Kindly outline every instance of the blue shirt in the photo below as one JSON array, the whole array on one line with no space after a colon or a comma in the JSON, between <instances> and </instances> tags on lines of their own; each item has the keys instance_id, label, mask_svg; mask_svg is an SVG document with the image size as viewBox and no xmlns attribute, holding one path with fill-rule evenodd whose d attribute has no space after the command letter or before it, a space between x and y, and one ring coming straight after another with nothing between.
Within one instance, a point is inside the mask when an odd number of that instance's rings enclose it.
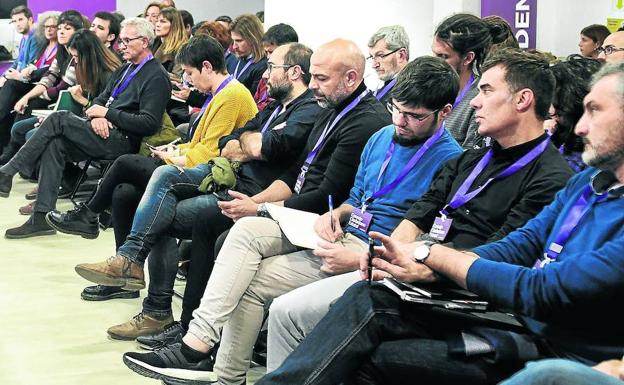
<instances>
[{"instance_id":1,"label":"blue shirt","mask_svg":"<svg viewBox=\"0 0 624 385\"><path fill-rule=\"evenodd\" d=\"M17 58L13 64L11 68L16 69L18 72L25 68L31 63L37 59L37 54L40 50L41 46L34 33L32 32L23 36L20 42L20 50Z\"/></svg>"},{"instance_id":2,"label":"blue shirt","mask_svg":"<svg viewBox=\"0 0 624 385\"><path fill-rule=\"evenodd\" d=\"M552 349L560 355L590 364L603 360L621 357L624 350L624 335L621 328L624 318L621 306L624 295L624 200L616 195L603 202L595 204L575 228L556 261L539 270L531 268L538 257L542 256L546 248L551 242L568 212L597 171L591 167L572 178L564 189L557 194L554 201L524 226L499 241L472 249L482 258L475 261L468 271L467 288L500 307L511 310L520 315L523 322L530 331L546 340ZM607 187L597 188L599 181L609 174L603 172L593 181L595 191L603 192Z\"/></svg>"},{"instance_id":3,"label":"blue shirt","mask_svg":"<svg viewBox=\"0 0 624 385\"><path fill-rule=\"evenodd\" d=\"M441 137L428 149L414 167L398 185L395 189L373 201L367 208L367 212L373 215L373 220L369 230L389 235L403 218L404 214L419 197L428 190L432 180L437 172L446 161L459 156L462 152L460 146L445 129ZM422 144L410 147L395 145L395 150L382 178L378 182L378 175L395 131L394 125L389 125L372 135L362 152L360 162L353 186L348 199L345 203L358 208L377 190L390 183L399 175L403 168L420 148ZM366 241L367 234L349 225L345 230Z\"/></svg>"}]
</instances>

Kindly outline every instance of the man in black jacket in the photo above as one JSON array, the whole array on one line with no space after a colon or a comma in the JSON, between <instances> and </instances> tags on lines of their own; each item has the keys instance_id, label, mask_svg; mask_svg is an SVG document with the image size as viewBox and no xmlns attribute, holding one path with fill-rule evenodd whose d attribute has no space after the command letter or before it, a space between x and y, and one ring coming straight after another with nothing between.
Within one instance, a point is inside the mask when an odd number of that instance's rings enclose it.
<instances>
[{"instance_id":1,"label":"man in black jacket","mask_svg":"<svg viewBox=\"0 0 624 385\"><path fill-rule=\"evenodd\" d=\"M231 191L234 201L219 203L219 207L231 218L237 220L219 254L199 307L195 310L183 343L175 343L153 353L143 354L126 353L123 361L134 371L159 378L165 377L170 368L191 369L184 372L199 380L213 380L218 376L223 383L241 383L249 364L248 355L262 322L262 314L258 317L257 307L288 290L296 279L284 279L286 283L271 281L272 274L262 274L267 271L287 274L291 278L302 269L301 282L310 279L307 258L300 258L288 267L284 258L268 258L293 253L299 249L288 241L275 221L265 218L248 217L257 214L264 216L266 208L261 202L271 202L291 208L319 213L327 212L328 195L332 195L336 203L345 201L353 184L362 149L371 135L392 122L387 111L366 88L363 82L365 63L364 55L354 42L338 39L322 46L312 55L310 73L312 78L310 85L318 104L327 110L318 117L299 160L265 190L252 197ZM213 373L210 353L218 341L222 341ZM169 361L170 353L183 360ZM316 268L312 275L324 274ZM279 261L280 266L266 261Z\"/></svg>"},{"instance_id":2,"label":"man in black jacket","mask_svg":"<svg viewBox=\"0 0 624 385\"><path fill-rule=\"evenodd\" d=\"M154 38L154 30L141 19L125 20L120 41L123 47L123 56L128 62L111 77L105 91L94 100L94 105L86 111L87 120L65 111L51 114L33 136L7 164L0 168L0 196L8 198L12 185L12 177L19 171L29 175L40 159L39 188L32 216L21 226L6 231L5 238L22 238L55 233L45 220L45 213L54 210L65 162L91 159L114 159L120 155L137 151L142 137L154 134L158 129L171 89L167 74L153 58L149 48Z\"/></svg>"}]
</instances>

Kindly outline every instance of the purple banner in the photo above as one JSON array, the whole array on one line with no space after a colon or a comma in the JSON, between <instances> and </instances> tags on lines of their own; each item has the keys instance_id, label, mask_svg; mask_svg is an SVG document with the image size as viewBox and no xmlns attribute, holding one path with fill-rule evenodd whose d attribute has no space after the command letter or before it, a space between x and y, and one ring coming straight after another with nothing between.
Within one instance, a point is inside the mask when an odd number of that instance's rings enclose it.
<instances>
[{"instance_id":1,"label":"purple banner","mask_svg":"<svg viewBox=\"0 0 624 385\"><path fill-rule=\"evenodd\" d=\"M536 32L537 0L481 0L481 17L493 15L497 15L508 21L512 28L521 48L526 49L536 47Z\"/></svg>"},{"instance_id":2,"label":"purple banner","mask_svg":"<svg viewBox=\"0 0 624 385\"><path fill-rule=\"evenodd\" d=\"M115 11L117 8L117 0L100 0L96 1L74 0L60 0L53 2L47 0L28 0L27 2L28 6L32 11L35 16L43 12L51 10L65 11L71 9L77 10L87 17L92 20L94 14L99 11Z\"/></svg>"}]
</instances>

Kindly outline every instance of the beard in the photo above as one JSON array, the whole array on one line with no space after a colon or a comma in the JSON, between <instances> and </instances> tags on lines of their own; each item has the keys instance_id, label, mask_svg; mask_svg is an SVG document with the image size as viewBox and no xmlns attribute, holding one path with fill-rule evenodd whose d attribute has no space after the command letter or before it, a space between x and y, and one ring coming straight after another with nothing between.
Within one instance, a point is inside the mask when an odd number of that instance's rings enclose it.
<instances>
[{"instance_id":1,"label":"beard","mask_svg":"<svg viewBox=\"0 0 624 385\"><path fill-rule=\"evenodd\" d=\"M267 83L268 90L267 91L270 97L281 102L289 96L293 89L292 83L286 82L285 83L274 85Z\"/></svg>"},{"instance_id":2,"label":"beard","mask_svg":"<svg viewBox=\"0 0 624 385\"><path fill-rule=\"evenodd\" d=\"M624 145L615 146L615 148L600 152L601 146L594 146L590 143L585 142L585 149L582 154L583 161L588 165L602 170L615 172L620 168L624 161Z\"/></svg>"},{"instance_id":3,"label":"beard","mask_svg":"<svg viewBox=\"0 0 624 385\"><path fill-rule=\"evenodd\" d=\"M431 123L423 135L417 136L416 135L407 137L398 135L395 128L392 138L394 142L402 146L406 147L410 147L418 145L423 143L433 135L438 128L438 121L437 116L432 123Z\"/></svg>"},{"instance_id":4,"label":"beard","mask_svg":"<svg viewBox=\"0 0 624 385\"><path fill-rule=\"evenodd\" d=\"M316 98L320 97L323 99L317 99L317 103L321 108L328 109L334 108L346 99L349 95L345 85L341 81L336 88L333 94L329 95L325 95L318 90L312 90Z\"/></svg>"}]
</instances>

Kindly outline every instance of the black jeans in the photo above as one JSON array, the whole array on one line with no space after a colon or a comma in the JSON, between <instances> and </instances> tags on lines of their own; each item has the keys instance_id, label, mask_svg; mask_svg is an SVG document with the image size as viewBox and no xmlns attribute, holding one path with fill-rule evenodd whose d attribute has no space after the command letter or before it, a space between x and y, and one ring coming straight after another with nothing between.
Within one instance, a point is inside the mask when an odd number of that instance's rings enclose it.
<instances>
[{"instance_id":1,"label":"black jeans","mask_svg":"<svg viewBox=\"0 0 624 385\"><path fill-rule=\"evenodd\" d=\"M263 377L256 385L278 384L323 385L346 383L351 384L495 384L520 368L522 364L493 364L483 356L468 358L449 357L446 345L446 337L467 328L481 323L476 317L422 306L401 301L398 296L380 284L369 285L365 282L359 282L352 286L330 309L328 313L290 356L283 363L279 368Z\"/></svg>"},{"instance_id":2,"label":"black jeans","mask_svg":"<svg viewBox=\"0 0 624 385\"><path fill-rule=\"evenodd\" d=\"M34 206L34 212L47 212L54 211L65 162L76 162L91 159L101 159L112 160L122 155L136 151L136 145L121 131L117 129L111 129L108 139L104 139L94 133L89 121L79 117L68 111L60 111L51 114L42 124L37 131L9 162L0 169L4 173L11 175L21 172L28 175L32 173L38 161L40 161L39 184L37 199Z\"/></svg>"},{"instance_id":3,"label":"black jeans","mask_svg":"<svg viewBox=\"0 0 624 385\"><path fill-rule=\"evenodd\" d=\"M2 88L0 88L0 144L3 146L9 142L10 136L10 131L14 121L15 113L11 113L17 101L24 95L34 87L35 85L14 80L7 80Z\"/></svg>"},{"instance_id":4,"label":"black jeans","mask_svg":"<svg viewBox=\"0 0 624 385\"><path fill-rule=\"evenodd\" d=\"M141 197L150 178L156 168L164 163L161 159L134 154L126 154L117 158L108 170L100 182L94 195L87 204L90 210L97 213L101 213L106 209L112 206L112 219L115 232L116 248L122 245L130 231L134 215Z\"/></svg>"}]
</instances>

